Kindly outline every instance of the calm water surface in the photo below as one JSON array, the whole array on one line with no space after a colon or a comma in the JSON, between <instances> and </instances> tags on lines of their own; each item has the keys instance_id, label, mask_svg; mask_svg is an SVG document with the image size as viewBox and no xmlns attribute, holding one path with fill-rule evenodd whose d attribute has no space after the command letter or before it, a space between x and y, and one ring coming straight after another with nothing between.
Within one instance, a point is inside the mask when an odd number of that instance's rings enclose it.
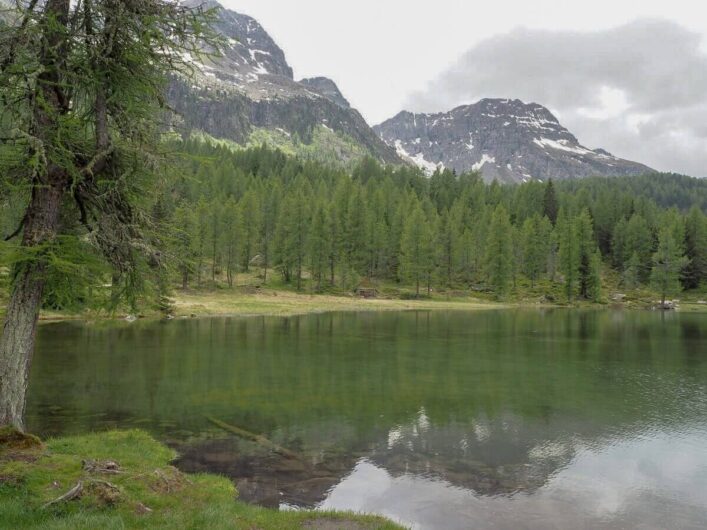
<instances>
[{"instance_id":1,"label":"calm water surface","mask_svg":"<svg viewBox=\"0 0 707 530\"><path fill-rule=\"evenodd\" d=\"M179 468L188 471L212 471L231 477L247 501L285 509L308 507L347 509L383 514L415 528L450 529L487 528L707 528L707 315L552 310L539 311L334 314L287 318L218 319L126 324L49 324L41 327L30 388L28 423L33 431L49 435L113 428L143 427L180 451ZM287 459L210 425L207 415L262 435L299 455Z\"/></svg>"}]
</instances>

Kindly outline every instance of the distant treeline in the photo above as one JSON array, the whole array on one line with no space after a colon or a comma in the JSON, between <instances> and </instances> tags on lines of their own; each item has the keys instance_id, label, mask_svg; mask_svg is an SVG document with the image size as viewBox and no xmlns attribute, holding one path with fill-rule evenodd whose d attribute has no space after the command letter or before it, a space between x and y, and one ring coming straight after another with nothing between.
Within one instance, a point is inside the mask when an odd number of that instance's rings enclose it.
<instances>
[{"instance_id":1,"label":"distant treeline","mask_svg":"<svg viewBox=\"0 0 707 530\"><path fill-rule=\"evenodd\" d=\"M628 287L651 283L660 290L675 291L679 279L682 288L695 289L707 274L707 182L675 175L654 175L626 178L594 178L554 183L531 182L515 186L484 183L476 173L458 175L445 169L428 178L415 169L383 167L372 160L363 161L349 173L319 164L299 161L265 147L237 152L199 142L188 142L184 147L188 169L175 177L159 204L175 237L169 250L184 287L224 277L230 285L239 271L277 269L285 280L299 289L306 287L321 290L331 286L351 288L363 278L392 280L424 289L483 286L504 297L520 276L534 282L542 278L563 282L567 298L599 299L602 266L614 267Z\"/></svg>"},{"instance_id":2,"label":"distant treeline","mask_svg":"<svg viewBox=\"0 0 707 530\"><path fill-rule=\"evenodd\" d=\"M604 274L613 268L625 289L649 285L665 297L684 289L696 289L707 277L707 182L682 176L659 174L637 177L603 178L504 185L484 183L476 172L459 175L445 169L427 177L411 167L384 167L369 158L349 172L315 162L302 161L266 147L238 151L199 141L188 141L179 145L180 159L143 200L150 219L150 238L162 255L159 279L151 284L154 292L166 293L172 285L185 288L235 284L239 273L257 271L266 283L274 271L293 288L315 291L353 289L364 280L398 282L420 293L432 289L473 289L491 291L501 298L508 296L519 281L532 285L540 281L561 287L566 299L600 300ZM55 278L49 302L61 307L93 296L96 279L72 280L72 271L64 271ZM134 273L131 278L108 277L114 301L121 291L129 294L144 286L144 277ZM77 235L70 252L79 252L87 239L76 226ZM91 261L90 250L85 250L86 271L99 266Z\"/></svg>"}]
</instances>

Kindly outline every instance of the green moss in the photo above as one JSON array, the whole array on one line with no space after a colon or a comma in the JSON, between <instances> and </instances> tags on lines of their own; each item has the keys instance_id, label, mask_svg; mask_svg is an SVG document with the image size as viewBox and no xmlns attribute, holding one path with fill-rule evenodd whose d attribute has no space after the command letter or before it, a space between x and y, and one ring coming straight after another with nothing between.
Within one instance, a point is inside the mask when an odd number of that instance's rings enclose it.
<instances>
[{"instance_id":1,"label":"green moss","mask_svg":"<svg viewBox=\"0 0 707 530\"><path fill-rule=\"evenodd\" d=\"M44 445L32 445L31 449L7 451L7 444L0 445L0 529L40 528L45 529L204 528L215 529L230 528L288 529L301 527L316 519L318 528L337 528L342 520L359 528L392 529L400 527L380 518L341 513L309 512L279 512L247 505L236 500L237 494L232 483L225 478L209 475L185 475L169 465L175 456L174 452L141 431L118 431L50 440ZM46 505L72 489L81 481L83 491L77 498ZM109 461L119 464L119 472L109 473L94 470ZM86 467L88 460L95 464Z\"/></svg>"}]
</instances>

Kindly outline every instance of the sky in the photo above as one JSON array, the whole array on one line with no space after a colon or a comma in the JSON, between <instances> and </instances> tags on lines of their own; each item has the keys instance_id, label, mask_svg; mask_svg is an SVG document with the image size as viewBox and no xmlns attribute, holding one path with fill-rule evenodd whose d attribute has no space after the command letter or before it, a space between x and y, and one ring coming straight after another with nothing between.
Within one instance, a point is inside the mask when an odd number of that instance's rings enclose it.
<instances>
[{"instance_id":1,"label":"sky","mask_svg":"<svg viewBox=\"0 0 707 530\"><path fill-rule=\"evenodd\" d=\"M226 7L255 17L284 50L297 78L324 75L335 80L346 98L374 125L402 111L440 112L487 97L517 98L546 105L583 144L591 148L602 147L621 157L639 161L657 169L707 177L707 3L696 0L595 0L589 2L570 0L495 0L491 3L454 0L339 0L221 0Z\"/></svg>"}]
</instances>

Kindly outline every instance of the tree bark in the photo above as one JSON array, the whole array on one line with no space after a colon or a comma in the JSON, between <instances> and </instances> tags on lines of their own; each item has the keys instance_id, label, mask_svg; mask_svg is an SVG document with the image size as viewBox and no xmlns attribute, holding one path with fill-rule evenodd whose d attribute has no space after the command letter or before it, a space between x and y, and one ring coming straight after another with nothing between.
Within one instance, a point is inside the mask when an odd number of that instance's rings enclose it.
<instances>
[{"instance_id":1,"label":"tree bark","mask_svg":"<svg viewBox=\"0 0 707 530\"><path fill-rule=\"evenodd\" d=\"M16 265L13 286L0 344L0 425L11 425L20 430L24 430L24 413L29 372L35 341L37 324L46 280L46 246L52 243L58 233L61 202L67 186L67 172L61 167L50 161L43 174L37 175L33 183L31 198L26 211L22 247L29 250L27 259ZM67 41L63 29L68 23L70 0L48 0L45 7L45 21L40 61L43 71L38 77L37 98L40 102L33 111L35 135L47 145L51 144L57 131L59 117L68 112L69 99L63 89L61 74L66 54Z\"/></svg>"},{"instance_id":2,"label":"tree bark","mask_svg":"<svg viewBox=\"0 0 707 530\"><path fill-rule=\"evenodd\" d=\"M24 414L29 373L35 342L37 324L45 283L46 262L41 256L33 257L31 261L18 265L0 344L0 425L10 425L20 430L24 430ZM52 241L57 234L59 222L59 212L63 190L62 186L54 185L41 188L35 188L33 196L27 211L28 215L22 245L26 248L37 248Z\"/></svg>"}]
</instances>

